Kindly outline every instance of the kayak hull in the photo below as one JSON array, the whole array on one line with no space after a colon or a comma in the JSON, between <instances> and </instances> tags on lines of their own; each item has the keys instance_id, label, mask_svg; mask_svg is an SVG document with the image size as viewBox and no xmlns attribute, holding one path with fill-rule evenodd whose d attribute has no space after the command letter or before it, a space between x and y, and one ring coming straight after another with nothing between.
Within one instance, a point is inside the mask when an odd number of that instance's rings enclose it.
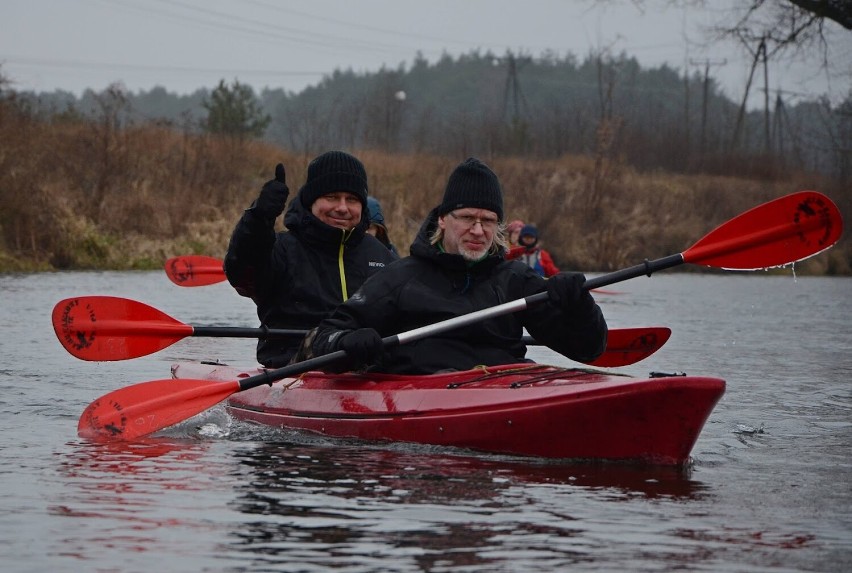
<instances>
[{"instance_id":1,"label":"kayak hull","mask_svg":"<svg viewBox=\"0 0 852 573\"><path fill-rule=\"evenodd\" d=\"M331 374L311 372L298 377L236 393L228 399L227 409L234 418L274 427L311 431L328 436L376 441L412 442L502 454L548 458L619 461L671 465L685 464L710 413L724 392L725 382L719 378L675 376L641 379L595 370L558 368L550 366L519 364L426 376ZM173 367L173 377L231 381L260 373L260 368L241 369L220 365L180 364Z\"/></svg>"}]
</instances>

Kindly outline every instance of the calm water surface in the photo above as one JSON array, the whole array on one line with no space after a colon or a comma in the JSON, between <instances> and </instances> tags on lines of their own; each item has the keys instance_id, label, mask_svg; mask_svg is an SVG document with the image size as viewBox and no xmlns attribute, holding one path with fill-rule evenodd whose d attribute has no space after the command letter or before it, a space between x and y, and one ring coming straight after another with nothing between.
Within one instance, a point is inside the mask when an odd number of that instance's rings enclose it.
<instances>
[{"instance_id":1,"label":"calm water surface","mask_svg":"<svg viewBox=\"0 0 852 573\"><path fill-rule=\"evenodd\" d=\"M175 287L160 272L0 275L0 346L2 350L0 410L0 560L4 571L27 572L63 571L347 571L453 572L470 571L851 571L852 555L852 279L770 276L760 273L701 276L663 273L614 285L622 294L598 297L612 327L669 325L673 337L657 355L619 371L644 377L650 371L675 371L726 378L729 389L711 416L695 448L692 470L558 464L407 445L364 445L232 424L221 409L210 410L199 423L182 425L161 439L131 444L91 445L76 438L76 423L83 408L103 393L138 382L169 377L169 365L180 360L214 359L243 365L254 361L252 340L188 338L152 356L123 362L83 362L68 355L53 334L49 312L61 298L93 294L125 296L154 306L192 325L256 326L253 305L223 284L196 289ZM544 348L531 355L542 363L571 364Z\"/></svg>"}]
</instances>

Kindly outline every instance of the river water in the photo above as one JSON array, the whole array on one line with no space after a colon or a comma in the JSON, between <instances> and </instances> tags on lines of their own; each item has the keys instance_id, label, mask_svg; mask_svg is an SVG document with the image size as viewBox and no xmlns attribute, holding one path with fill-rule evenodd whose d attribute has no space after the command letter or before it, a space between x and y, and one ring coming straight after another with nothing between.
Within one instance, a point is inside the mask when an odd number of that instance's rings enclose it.
<instances>
[{"instance_id":1,"label":"river water","mask_svg":"<svg viewBox=\"0 0 852 573\"><path fill-rule=\"evenodd\" d=\"M253 363L254 341L238 339L187 338L154 355L122 362L84 362L70 356L57 341L51 326L50 310L62 298L93 294L129 297L156 307L183 322L194 325L257 326L253 306L225 284L193 289L173 286L161 272L0 275L0 345L3 361L0 371L0 562L5 572L114 571L129 572L274 571L414 572L527 571L851 571L852 561L852 279L795 277L792 271L782 277L761 273L710 275L663 273L610 286L622 294L598 296L611 327L669 325L673 337L655 356L618 371L641 376L656 370L723 377L729 385L693 450L694 464L686 472L655 468L547 463L419 446L360 444L230 424L220 407L206 414L203 435L181 427L161 439L131 444L93 445L76 437L76 423L84 407L105 392L143 381L169 377L169 365L180 360L214 359L237 364ZM532 350L536 360L569 366L570 362L544 349Z\"/></svg>"}]
</instances>

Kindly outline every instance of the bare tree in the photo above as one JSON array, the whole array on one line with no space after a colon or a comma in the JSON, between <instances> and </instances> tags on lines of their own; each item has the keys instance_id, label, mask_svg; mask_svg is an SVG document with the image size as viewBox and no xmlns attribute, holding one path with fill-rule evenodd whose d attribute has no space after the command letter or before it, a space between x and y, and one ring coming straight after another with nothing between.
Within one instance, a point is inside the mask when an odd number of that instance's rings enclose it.
<instances>
[{"instance_id":1,"label":"bare tree","mask_svg":"<svg viewBox=\"0 0 852 573\"><path fill-rule=\"evenodd\" d=\"M852 4L847 0L788 0L790 3L795 5L803 11L813 14L816 18L833 20L843 26L844 28L852 30Z\"/></svg>"},{"instance_id":2,"label":"bare tree","mask_svg":"<svg viewBox=\"0 0 852 573\"><path fill-rule=\"evenodd\" d=\"M733 22L720 22L715 29L720 36L736 38L742 45L751 47L764 43L767 59L775 59L786 54L796 54L810 53L814 50L821 50L823 63L827 66L828 58L826 35L827 20L833 20L848 29L852 29L852 3L846 1L760 0L753 0L744 4ZM822 10L811 9L805 6L817 7L822 5Z\"/></svg>"},{"instance_id":3,"label":"bare tree","mask_svg":"<svg viewBox=\"0 0 852 573\"><path fill-rule=\"evenodd\" d=\"M785 24L792 16L799 25L791 29L792 35L788 36L788 41L793 42L799 39L799 34L806 32L810 34L814 28L822 31L826 20L831 20L845 28L852 30L852 3L846 0L744 0L738 4L747 12L746 20L751 19L763 9L773 9L777 11L774 23L778 25L779 32L786 28ZM679 7L691 6L700 7L716 3L706 0L663 0L667 5ZM647 0L628 0L634 5L641 10L655 2ZM594 0L596 4L610 4L624 0Z\"/></svg>"},{"instance_id":4,"label":"bare tree","mask_svg":"<svg viewBox=\"0 0 852 573\"><path fill-rule=\"evenodd\" d=\"M832 22L852 31L852 2L848 0L741 0L731 11L734 20L729 20L724 15L713 29L718 34L736 38L749 46L755 46L764 40L767 45L767 57L771 58L783 52L805 52L816 48L822 50L824 63L827 56L827 25ZM637 9L644 10L654 4L662 3L671 7L696 7L715 6L715 2L704 0L629 0ZM593 0L597 4L606 4L625 0Z\"/></svg>"},{"instance_id":5,"label":"bare tree","mask_svg":"<svg viewBox=\"0 0 852 573\"><path fill-rule=\"evenodd\" d=\"M852 28L852 2L836 0L749 0L732 10L733 20L719 21L714 29L718 37L735 39L752 56L752 65L733 135L732 145L736 148L740 144L743 117L753 78L759 66L763 67L764 130L764 147L766 152L771 152L770 125L769 62L819 54L824 71L829 69L829 45L826 38L828 21L833 21L846 28Z\"/></svg>"},{"instance_id":6,"label":"bare tree","mask_svg":"<svg viewBox=\"0 0 852 573\"><path fill-rule=\"evenodd\" d=\"M756 71L761 67L763 72L764 112L764 150L771 153L769 62L790 61L799 58L818 56L821 62L821 69L828 75L830 68L829 26L839 25L848 30L852 30L852 0L742 0L732 4L710 30L717 39L733 39L751 56L752 62L749 75L734 128L731 144L734 149L742 144L746 107ZM629 0L640 10L650 9L652 4L662 4L675 8L696 8L717 6L714 2L706 0ZM624 0L593 0L598 4L612 3Z\"/></svg>"}]
</instances>

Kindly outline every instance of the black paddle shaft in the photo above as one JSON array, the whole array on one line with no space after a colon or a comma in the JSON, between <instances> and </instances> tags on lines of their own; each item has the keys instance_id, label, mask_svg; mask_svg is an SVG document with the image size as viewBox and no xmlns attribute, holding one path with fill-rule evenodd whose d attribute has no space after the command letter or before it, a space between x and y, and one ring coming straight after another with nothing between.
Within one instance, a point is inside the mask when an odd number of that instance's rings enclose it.
<instances>
[{"instance_id":1,"label":"black paddle shaft","mask_svg":"<svg viewBox=\"0 0 852 573\"><path fill-rule=\"evenodd\" d=\"M308 332L307 330L285 329L272 329L263 327L257 328L235 327L193 326L193 336L210 337L247 338L266 339L275 338L304 337Z\"/></svg>"},{"instance_id":2,"label":"black paddle shaft","mask_svg":"<svg viewBox=\"0 0 852 573\"><path fill-rule=\"evenodd\" d=\"M684 263L684 255L681 253L649 261L646 259L644 263L623 269L604 275L590 279L585 282L584 287L589 290L605 286L644 275L649 277L655 272L677 266Z\"/></svg>"}]
</instances>

